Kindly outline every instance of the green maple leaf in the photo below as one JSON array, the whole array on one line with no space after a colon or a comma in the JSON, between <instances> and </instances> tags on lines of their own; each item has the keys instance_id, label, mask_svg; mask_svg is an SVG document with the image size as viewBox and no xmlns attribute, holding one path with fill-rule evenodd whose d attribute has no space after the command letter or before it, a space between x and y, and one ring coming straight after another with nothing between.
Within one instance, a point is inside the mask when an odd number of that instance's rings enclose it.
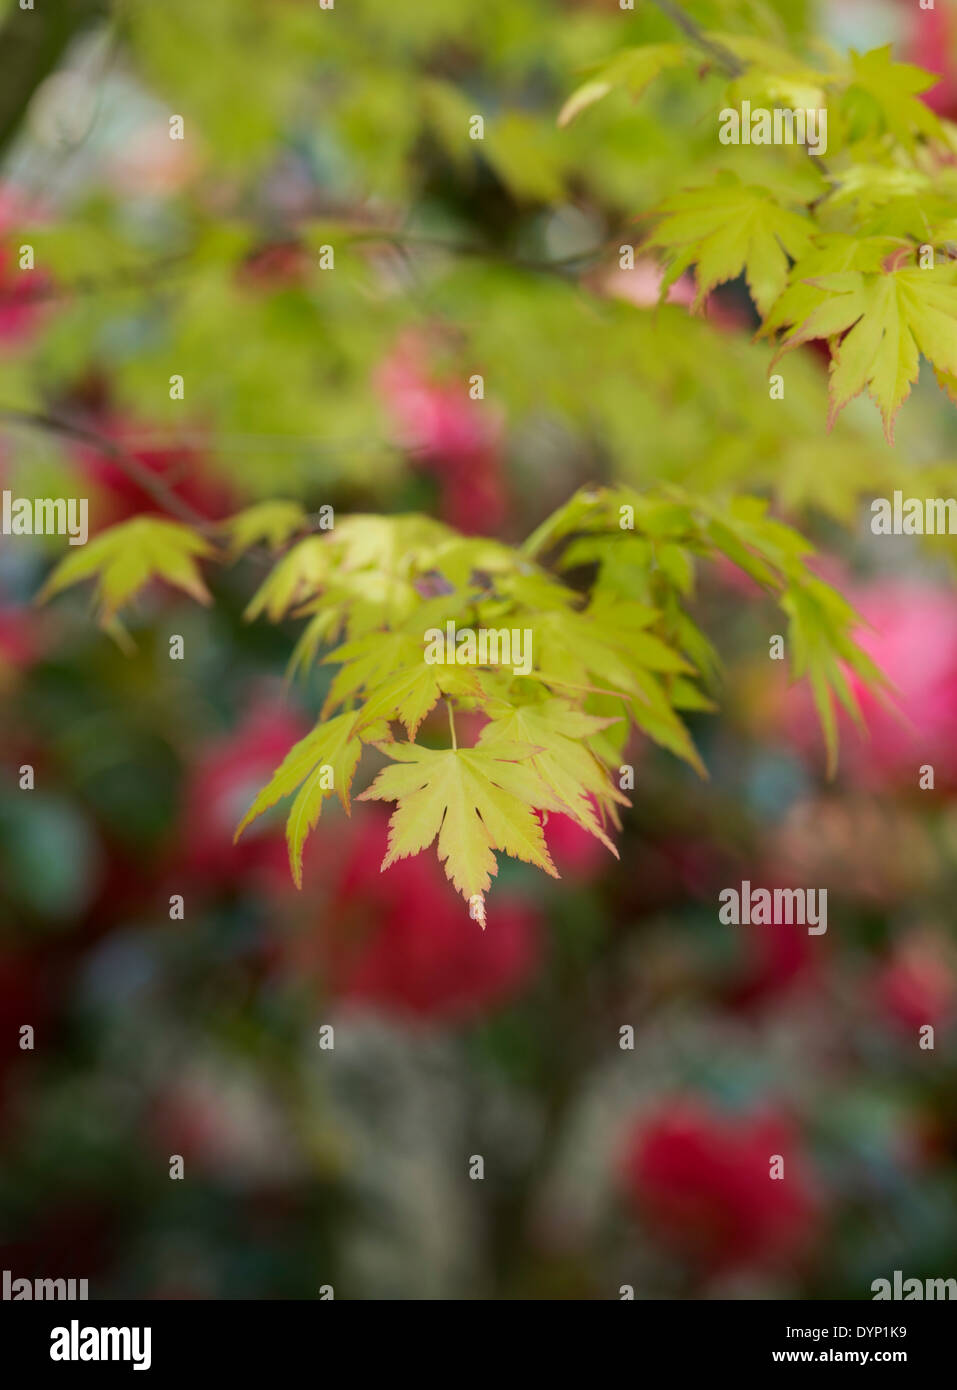
<instances>
[{"instance_id":1,"label":"green maple leaf","mask_svg":"<svg viewBox=\"0 0 957 1390\"><path fill-rule=\"evenodd\" d=\"M696 265L696 310L715 286L744 273L756 307L763 317L787 285L789 263L809 250L813 224L777 203L766 189L744 185L732 174L724 173L711 186L680 192L657 209L662 219L643 245L664 249L672 258L662 286L662 296L689 266Z\"/></svg>"},{"instance_id":2,"label":"green maple leaf","mask_svg":"<svg viewBox=\"0 0 957 1390\"><path fill-rule=\"evenodd\" d=\"M443 694L481 698L484 690L475 670L463 670L453 665L426 663L423 638L404 631L392 632L376 631L342 645L324 657L324 663L343 663L332 681L322 714L365 691L364 711L367 718L398 718L405 726L410 738L414 737L422 721Z\"/></svg>"},{"instance_id":3,"label":"green maple leaf","mask_svg":"<svg viewBox=\"0 0 957 1390\"><path fill-rule=\"evenodd\" d=\"M286 836L292 874L298 888L302 886L302 851L306 837L318 822L323 800L334 792L348 814L350 807L349 791L361 754L363 743L386 738L389 730L383 721L369 722L364 715L349 711L318 725L291 749L270 780L259 792L237 828L235 837L236 841L251 822L282 799L299 789L287 819Z\"/></svg>"},{"instance_id":4,"label":"green maple leaf","mask_svg":"<svg viewBox=\"0 0 957 1390\"><path fill-rule=\"evenodd\" d=\"M816 337L834 340L829 382L830 409L829 425L848 402L866 387L880 409L887 438L893 443L893 419L917 378L921 353L931 362L937 372L946 376L957 372L957 285L953 284L954 266L933 269L907 269L875 274L849 272L821 277L814 283L828 295L790 335L780 351L786 351Z\"/></svg>"},{"instance_id":5,"label":"green maple leaf","mask_svg":"<svg viewBox=\"0 0 957 1390\"><path fill-rule=\"evenodd\" d=\"M390 824L388 850L381 866L383 870L400 859L416 855L437 841L437 853L451 882L473 907L473 915L484 923L484 897L497 870L495 849L537 866L557 878L534 807L552 799L525 765L532 750L528 745L504 742L493 748L433 750L413 744L383 744L380 749L394 760L358 799L396 801Z\"/></svg>"},{"instance_id":6,"label":"green maple leaf","mask_svg":"<svg viewBox=\"0 0 957 1390\"><path fill-rule=\"evenodd\" d=\"M271 621L277 622L293 608L316 595L322 587L331 571L333 563L331 547L325 539L315 536L310 536L299 542L280 560L254 595L247 606L244 616L249 622L264 612Z\"/></svg>"},{"instance_id":7,"label":"green maple leaf","mask_svg":"<svg viewBox=\"0 0 957 1390\"><path fill-rule=\"evenodd\" d=\"M828 292L819 286L819 280L834 274L852 271L878 273L889 255L899 249L900 243L889 237L860 238L841 234L832 234L819 237L810 251L798 261L792 269L789 283L765 318L758 336L768 336L781 329L786 329L804 323L811 312L828 298Z\"/></svg>"},{"instance_id":8,"label":"green maple leaf","mask_svg":"<svg viewBox=\"0 0 957 1390\"><path fill-rule=\"evenodd\" d=\"M51 573L39 595L41 601L75 584L97 576L96 594L102 622L107 625L113 621L118 610L152 579L159 579L183 591L205 605L212 601L195 560L214 554L213 546L188 526L159 517L141 516L110 528L64 559Z\"/></svg>"},{"instance_id":9,"label":"green maple leaf","mask_svg":"<svg viewBox=\"0 0 957 1390\"><path fill-rule=\"evenodd\" d=\"M940 120L918 96L941 80L938 75L911 64L893 61L891 44L860 55L852 51L851 60L852 80L844 95L843 108L853 136L887 130L908 149L913 147L915 133L926 136L942 136Z\"/></svg>"},{"instance_id":10,"label":"green maple leaf","mask_svg":"<svg viewBox=\"0 0 957 1390\"><path fill-rule=\"evenodd\" d=\"M644 629L658 614L645 604L598 595L583 613L562 611L538 616L535 627L536 677L563 695L569 690L619 691L630 696L627 706L632 721L654 740L690 763L701 773L705 772L691 739L659 679L659 674L669 680L695 674L694 667L665 641Z\"/></svg>"},{"instance_id":11,"label":"green maple leaf","mask_svg":"<svg viewBox=\"0 0 957 1390\"><path fill-rule=\"evenodd\" d=\"M864 726L857 700L843 668L847 667L883 696L889 689L889 683L872 660L851 640L849 632L862 621L841 596L818 579L812 578L802 587L795 586L782 598L781 605L789 620L789 643L794 654L793 669L795 677L807 677L825 741L828 775L833 775L837 765L838 735L834 704L834 696L860 728Z\"/></svg>"},{"instance_id":12,"label":"green maple leaf","mask_svg":"<svg viewBox=\"0 0 957 1390\"><path fill-rule=\"evenodd\" d=\"M434 707L441 695L482 700L484 693L482 684L474 671L463 671L443 665L428 665L422 660L421 653L416 664L394 672L380 684L369 689L363 709L366 717L396 718L403 724L410 738L414 738L419 727L426 716Z\"/></svg>"},{"instance_id":13,"label":"green maple leaf","mask_svg":"<svg viewBox=\"0 0 957 1390\"><path fill-rule=\"evenodd\" d=\"M401 570L409 571L436 547L458 536L444 523L425 515L410 513L391 517L371 514L353 514L338 522L334 533L337 546L342 551L342 563L346 570L369 568L397 573Z\"/></svg>"},{"instance_id":14,"label":"green maple leaf","mask_svg":"<svg viewBox=\"0 0 957 1390\"><path fill-rule=\"evenodd\" d=\"M628 806L632 803L612 783L605 768L584 742L620 720L586 714L565 700L552 698L535 705L489 705L490 721L481 731L478 745L484 749L521 742L539 749L530 756L531 765L555 801L541 809L562 811L603 843L618 857L618 851L596 817L592 800L618 825L615 803Z\"/></svg>"},{"instance_id":15,"label":"green maple leaf","mask_svg":"<svg viewBox=\"0 0 957 1390\"><path fill-rule=\"evenodd\" d=\"M344 643L323 658L323 664L340 664L340 669L334 676L323 707L324 715L344 701L353 698L364 688L373 688L404 668L417 668L425 666L423 641L403 632L384 632L379 630Z\"/></svg>"},{"instance_id":16,"label":"green maple leaf","mask_svg":"<svg viewBox=\"0 0 957 1390\"><path fill-rule=\"evenodd\" d=\"M228 535L231 555L235 557L256 544L264 541L272 550L277 550L296 532L305 529L308 523L308 516L297 501L273 500L256 504L241 511L221 523L221 529Z\"/></svg>"},{"instance_id":17,"label":"green maple leaf","mask_svg":"<svg viewBox=\"0 0 957 1390\"><path fill-rule=\"evenodd\" d=\"M536 670L541 670L546 681L550 677L583 687L594 681L601 686L634 693L640 689L637 669L689 675L694 670L685 659L654 634L644 630L659 614L643 603L597 596L585 611L579 612L564 609L538 615L533 629L536 653Z\"/></svg>"}]
</instances>

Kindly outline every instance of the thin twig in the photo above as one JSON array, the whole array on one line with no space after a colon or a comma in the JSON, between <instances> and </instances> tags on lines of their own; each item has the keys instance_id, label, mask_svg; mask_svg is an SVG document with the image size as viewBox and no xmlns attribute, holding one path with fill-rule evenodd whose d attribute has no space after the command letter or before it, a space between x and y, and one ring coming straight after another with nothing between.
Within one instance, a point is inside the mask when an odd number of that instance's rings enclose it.
<instances>
[{"instance_id":1,"label":"thin twig","mask_svg":"<svg viewBox=\"0 0 957 1390\"><path fill-rule=\"evenodd\" d=\"M63 282L53 279L39 278L35 281L22 286L18 284L15 291L17 304L71 299L76 297L152 286L159 278L185 271L193 271L198 267L190 266L188 252L169 255L143 266L121 268L109 276L86 276ZM14 291L0 292L0 305L5 299L14 300Z\"/></svg>"},{"instance_id":2,"label":"thin twig","mask_svg":"<svg viewBox=\"0 0 957 1390\"><path fill-rule=\"evenodd\" d=\"M615 239L611 238L588 249L553 259L540 259L508 255L494 247L477 243L412 232L397 231L382 228L365 230L347 234L350 243L383 242L404 250L417 246L447 252L451 254L500 261L519 269L558 274L583 262L595 259L603 254Z\"/></svg>"},{"instance_id":3,"label":"thin twig","mask_svg":"<svg viewBox=\"0 0 957 1390\"><path fill-rule=\"evenodd\" d=\"M734 53L718 42L709 38L692 17L671 0L651 0L656 8L686 34L693 43L707 53L733 77L741 76L745 70L745 66Z\"/></svg>"},{"instance_id":4,"label":"thin twig","mask_svg":"<svg viewBox=\"0 0 957 1390\"><path fill-rule=\"evenodd\" d=\"M742 76L748 68L734 53L722 44L708 37L694 19L672 0L651 0L652 4L686 34L689 39L704 52L708 54L732 77ZM828 167L820 157L808 149L808 157L826 180L830 178ZM819 197L811 206L820 201Z\"/></svg>"},{"instance_id":5,"label":"thin twig","mask_svg":"<svg viewBox=\"0 0 957 1390\"><path fill-rule=\"evenodd\" d=\"M55 415L0 405L0 421L69 438L93 448L117 464L132 481L145 492L165 511L203 532L215 531L215 526L179 496L162 480L133 455L109 438L95 431Z\"/></svg>"}]
</instances>

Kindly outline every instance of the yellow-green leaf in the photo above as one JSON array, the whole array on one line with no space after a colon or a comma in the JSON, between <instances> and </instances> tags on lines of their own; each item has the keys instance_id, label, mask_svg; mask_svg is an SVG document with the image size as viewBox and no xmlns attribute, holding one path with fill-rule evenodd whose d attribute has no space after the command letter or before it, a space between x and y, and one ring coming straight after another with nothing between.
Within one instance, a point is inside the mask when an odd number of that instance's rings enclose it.
<instances>
[{"instance_id":1,"label":"yellow-green leaf","mask_svg":"<svg viewBox=\"0 0 957 1390\"><path fill-rule=\"evenodd\" d=\"M81 549L68 555L50 575L39 596L41 601L95 575L97 581L96 594L102 624L109 625L119 610L152 579L159 579L185 592L206 605L211 599L196 562L196 558L214 555L213 547L199 534L184 524L153 516L140 516L102 532Z\"/></svg>"}]
</instances>

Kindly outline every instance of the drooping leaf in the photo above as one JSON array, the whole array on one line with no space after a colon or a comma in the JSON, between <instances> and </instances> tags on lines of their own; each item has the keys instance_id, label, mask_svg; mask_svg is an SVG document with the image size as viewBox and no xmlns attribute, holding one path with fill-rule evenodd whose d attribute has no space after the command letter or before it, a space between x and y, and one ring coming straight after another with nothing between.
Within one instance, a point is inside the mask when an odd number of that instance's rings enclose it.
<instances>
[{"instance_id":1,"label":"drooping leaf","mask_svg":"<svg viewBox=\"0 0 957 1390\"><path fill-rule=\"evenodd\" d=\"M683 64L686 55L680 45L672 43L661 43L629 48L617 54L587 81L576 89L563 105L558 117L558 127L567 126L583 111L600 100L617 88L623 89L634 99L638 98L652 81L664 71Z\"/></svg>"},{"instance_id":2,"label":"drooping leaf","mask_svg":"<svg viewBox=\"0 0 957 1390\"><path fill-rule=\"evenodd\" d=\"M42 601L85 579L96 577L96 594L101 620L106 625L150 580L159 579L185 592L204 605L212 601L196 562L197 558L214 555L214 549L202 536L184 524L153 516L139 516L103 531L80 549L72 552L57 566L47 580L39 596Z\"/></svg>"},{"instance_id":3,"label":"drooping leaf","mask_svg":"<svg viewBox=\"0 0 957 1390\"><path fill-rule=\"evenodd\" d=\"M880 409L886 435L892 443L895 416L917 378L921 353L943 375L957 373L957 290L954 267L944 266L933 269L904 269L874 274L852 271L817 278L815 285L827 295L785 341L784 351L818 337L833 341L829 382L830 423L849 401L866 387Z\"/></svg>"},{"instance_id":4,"label":"drooping leaf","mask_svg":"<svg viewBox=\"0 0 957 1390\"><path fill-rule=\"evenodd\" d=\"M302 882L302 852L304 841L319 819L323 799L334 792L347 812L350 808L350 786L361 755L363 743L386 738L388 731L383 721L372 722L354 712L346 712L318 725L291 749L270 780L259 792L237 828L234 836L237 840L250 823L280 800L298 790L287 820L286 833L292 874L298 888Z\"/></svg>"},{"instance_id":5,"label":"drooping leaf","mask_svg":"<svg viewBox=\"0 0 957 1390\"><path fill-rule=\"evenodd\" d=\"M630 805L629 801L612 782L607 771L588 749L584 740L619 721L612 718L600 718L586 714L566 700L551 699L535 704L490 709L491 719L481 732L478 745L483 748L520 743L539 749L531 755L532 767L560 804L562 810L603 843L617 856L617 850L596 816L594 806L617 824L615 804Z\"/></svg>"},{"instance_id":6,"label":"drooping leaf","mask_svg":"<svg viewBox=\"0 0 957 1390\"><path fill-rule=\"evenodd\" d=\"M790 262L808 251L814 227L806 218L784 207L764 188L743 185L734 174L722 174L713 185L676 194L659 207L660 220L644 245L664 249L672 260L662 288L662 294L693 263L696 267L696 309L715 286L744 273L754 302L763 317L786 286Z\"/></svg>"},{"instance_id":7,"label":"drooping leaf","mask_svg":"<svg viewBox=\"0 0 957 1390\"><path fill-rule=\"evenodd\" d=\"M230 554L234 557L263 541L273 550L277 550L293 535L307 526L308 520L306 513L297 501L274 500L256 504L232 516L220 524L229 538Z\"/></svg>"},{"instance_id":8,"label":"drooping leaf","mask_svg":"<svg viewBox=\"0 0 957 1390\"><path fill-rule=\"evenodd\" d=\"M437 853L451 882L466 900L485 897L497 868L494 849L533 864L557 878L534 807L550 799L545 787L538 799L536 784L523 766L532 750L528 746L504 741L494 748L467 748L434 750L412 744L395 743L382 748L394 761L358 799L396 801L396 808L391 817L388 850L381 866L384 870L399 859L420 853L437 840Z\"/></svg>"},{"instance_id":9,"label":"drooping leaf","mask_svg":"<svg viewBox=\"0 0 957 1390\"><path fill-rule=\"evenodd\" d=\"M292 609L315 595L331 572L333 560L330 548L326 540L317 536L310 536L301 541L282 557L247 605L244 615L250 622L264 612L272 622L278 621Z\"/></svg>"}]
</instances>

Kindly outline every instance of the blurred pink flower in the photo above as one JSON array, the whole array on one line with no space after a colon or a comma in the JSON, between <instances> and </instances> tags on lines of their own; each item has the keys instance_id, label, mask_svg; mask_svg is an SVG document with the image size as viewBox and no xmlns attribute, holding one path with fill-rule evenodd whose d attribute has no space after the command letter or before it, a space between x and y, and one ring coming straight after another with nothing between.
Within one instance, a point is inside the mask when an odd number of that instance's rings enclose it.
<instances>
[{"instance_id":1,"label":"blurred pink flower","mask_svg":"<svg viewBox=\"0 0 957 1390\"><path fill-rule=\"evenodd\" d=\"M718 1113L707 1101L695 1098L673 1098L633 1126L625 1146L622 1175L628 1197L650 1228L667 1244L679 1250L705 1273L790 1261L801 1255L816 1235L821 1215L792 1126L774 1110L745 1117ZM782 1179L770 1178L770 1165L773 1155L781 1155L784 1162Z\"/></svg>"},{"instance_id":2,"label":"blurred pink flower","mask_svg":"<svg viewBox=\"0 0 957 1390\"><path fill-rule=\"evenodd\" d=\"M625 300L641 308L655 308L659 302L661 288L665 275L665 267L649 255L636 259L633 269L615 268L602 271L593 283L598 293ZM745 310L737 307L719 295L709 293L702 306L704 316L718 328L727 331L744 331L752 326ZM696 297L695 276L686 271L667 291L665 302L690 309Z\"/></svg>"},{"instance_id":3,"label":"blurred pink flower","mask_svg":"<svg viewBox=\"0 0 957 1390\"><path fill-rule=\"evenodd\" d=\"M217 470L208 450L188 437L188 423L183 434L163 429L126 412L115 403L113 385L107 374L94 368L73 383L57 403L57 414L93 437L89 443L82 439L69 444L74 461L94 489L91 505L91 530L96 531L143 513L163 512L163 505L132 474L137 468L163 485L208 521L222 519L238 506L230 480ZM110 452L116 449L132 461L132 470Z\"/></svg>"},{"instance_id":4,"label":"blurred pink flower","mask_svg":"<svg viewBox=\"0 0 957 1390\"><path fill-rule=\"evenodd\" d=\"M665 268L651 256L643 256L636 260L633 269L615 267L603 274L600 284L603 293L623 299L639 307L653 308L658 305ZM665 302L690 307L695 297L695 287L693 277L687 272L668 288Z\"/></svg>"},{"instance_id":5,"label":"blurred pink flower","mask_svg":"<svg viewBox=\"0 0 957 1390\"><path fill-rule=\"evenodd\" d=\"M39 269L27 271L19 269L17 248L8 243L0 243L0 347L19 348L28 345L50 312L51 305L48 295L53 283L51 275Z\"/></svg>"},{"instance_id":6,"label":"blurred pink flower","mask_svg":"<svg viewBox=\"0 0 957 1390\"><path fill-rule=\"evenodd\" d=\"M506 503L501 464L502 426L500 413L488 402L470 399L466 381L438 381L430 370L424 341L415 334L405 334L376 372L376 385L392 419L396 443L436 479L441 489L443 518L467 534L493 534L503 519Z\"/></svg>"},{"instance_id":7,"label":"blurred pink flower","mask_svg":"<svg viewBox=\"0 0 957 1390\"><path fill-rule=\"evenodd\" d=\"M905 0L907 11L907 33L902 58L940 76L941 80L920 96L927 106L940 115L952 120L957 116L957 18L951 8L943 5L939 8L924 8Z\"/></svg>"}]
</instances>

